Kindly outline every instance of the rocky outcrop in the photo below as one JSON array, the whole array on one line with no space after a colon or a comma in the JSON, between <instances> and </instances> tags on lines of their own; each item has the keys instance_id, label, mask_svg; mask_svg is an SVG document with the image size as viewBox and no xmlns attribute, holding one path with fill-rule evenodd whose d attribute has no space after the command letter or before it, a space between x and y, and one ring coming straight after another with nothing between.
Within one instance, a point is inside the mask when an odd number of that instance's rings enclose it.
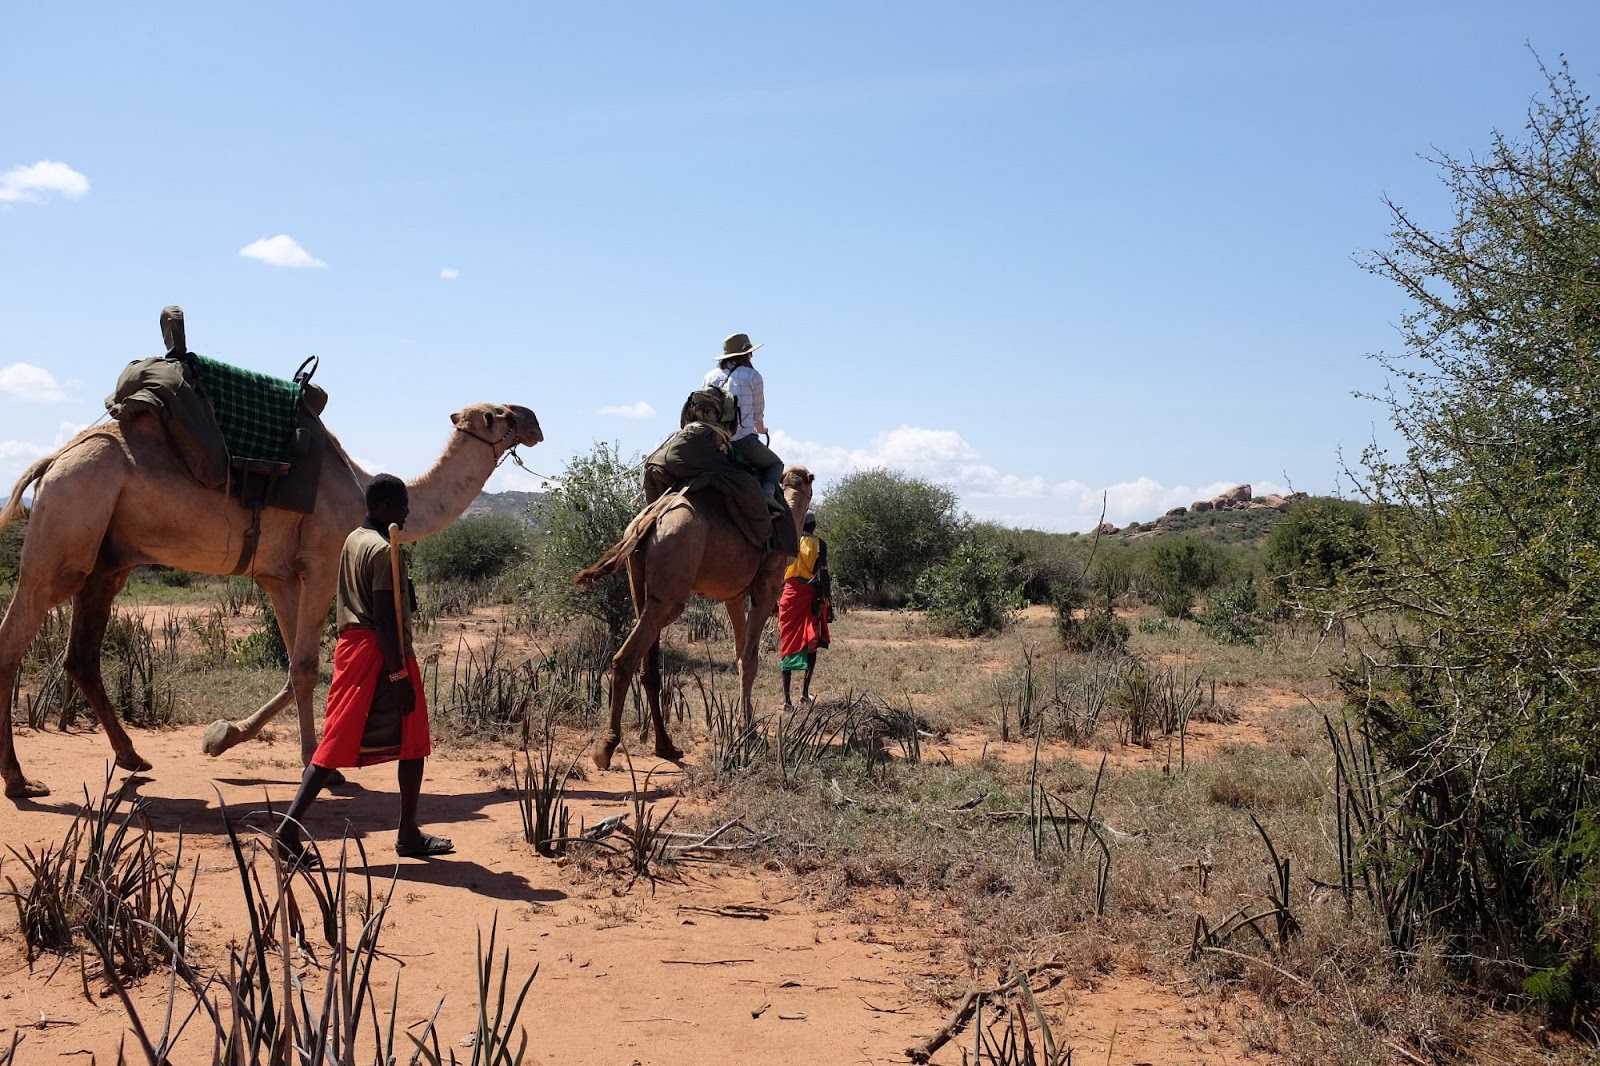
<instances>
[{"instance_id":1,"label":"rocky outcrop","mask_svg":"<svg viewBox=\"0 0 1600 1066\"><path fill-rule=\"evenodd\" d=\"M1287 512L1293 503L1308 496L1303 491L1288 494L1272 493L1258 499L1253 494L1252 486L1246 483L1237 485L1208 500L1196 500L1187 507L1179 506L1171 508L1153 522L1134 521L1121 528L1109 522L1099 526L1091 533L1105 535L1122 534L1133 537L1154 533L1161 527L1191 514L1268 509Z\"/></svg>"},{"instance_id":2,"label":"rocky outcrop","mask_svg":"<svg viewBox=\"0 0 1600 1066\"><path fill-rule=\"evenodd\" d=\"M1250 484L1240 484L1216 496L1208 501L1197 501L1190 505L1189 510L1197 513L1209 511L1231 511L1248 509L1252 506L1253 494Z\"/></svg>"},{"instance_id":3,"label":"rocky outcrop","mask_svg":"<svg viewBox=\"0 0 1600 1066\"><path fill-rule=\"evenodd\" d=\"M1234 487L1214 498L1213 503L1217 505L1219 509L1226 509L1223 504L1230 504L1235 506L1247 504L1253 499L1252 487L1248 484L1243 484Z\"/></svg>"}]
</instances>

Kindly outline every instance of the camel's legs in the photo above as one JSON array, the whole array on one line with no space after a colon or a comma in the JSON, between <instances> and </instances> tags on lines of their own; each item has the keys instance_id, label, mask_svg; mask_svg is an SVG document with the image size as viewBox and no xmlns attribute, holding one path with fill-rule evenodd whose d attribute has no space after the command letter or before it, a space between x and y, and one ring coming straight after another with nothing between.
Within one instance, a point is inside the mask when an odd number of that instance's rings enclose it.
<instances>
[{"instance_id":1,"label":"camel's legs","mask_svg":"<svg viewBox=\"0 0 1600 1066\"><path fill-rule=\"evenodd\" d=\"M744 681L746 670L744 663L745 644L749 634L752 619L747 613L747 596L741 593L740 595L723 601L731 625L733 646L738 657L737 661L741 680L741 698L740 707L746 727L753 722L753 708L751 703L749 686Z\"/></svg>"},{"instance_id":2,"label":"camel's legs","mask_svg":"<svg viewBox=\"0 0 1600 1066\"><path fill-rule=\"evenodd\" d=\"M101 653L114 599L126 583L130 567L116 571L97 569L91 573L73 598L72 620L64 668L86 698L115 753L118 768L136 772L150 769L152 765L137 754L115 711L111 706L103 683Z\"/></svg>"},{"instance_id":3,"label":"camel's legs","mask_svg":"<svg viewBox=\"0 0 1600 1066\"><path fill-rule=\"evenodd\" d=\"M0 625L0 775L4 778L6 795L11 798L48 795L49 789L44 784L25 778L15 751L12 720L14 690L22 659L51 608L74 593L87 577L88 569L59 571L50 587L31 577L25 565L20 573L16 591Z\"/></svg>"},{"instance_id":4,"label":"camel's legs","mask_svg":"<svg viewBox=\"0 0 1600 1066\"><path fill-rule=\"evenodd\" d=\"M297 708L303 764L308 763L317 745L317 733L313 697L318 674L322 628L337 582L336 572L322 573L323 567L301 574L297 579L277 580L261 577L257 581L267 593L290 657L289 675L283 688L253 714L239 722L215 721L204 736L202 747L206 754L214 756L258 735L265 726L292 701Z\"/></svg>"},{"instance_id":5,"label":"camel's legs","mask_svg":"<svg viewBox=\"0 0 1600 1066\"><path fill-rule=\"evenodd\" d=\"M315 751L319 737L315 715L314 698L320 664L322 634L337 587L337 568L330 566L314 565L301 572L292 624L293 639L285 638L290 655L290 683L294 692L300 732L303 764L308 764Z\"/></svg>"},{"instance_id":6,"label":"camel's legs","mask_svg":"<svg viewBox=\"0 0 1600 1066\"><path fill-rule=\"evenodd\" d=\"M621 721L630 684L650 648L655 644L672 613L670 607L658 600L647 598L633 628L613 658L610 716L607 732L594 749L593 760L599 769L608 769L612 756L621 739ZM662 723L658 719L655 723L659 729ZM661 743L658 735L658 750Z\"/></svg>"},{"instance_id":7,"label":"camel's legs","mask_svg":"<svg viewBox=\"0 0 1600 1066\"><path fill-rule=\"evenodd\" d=\"M660 635L645 652L642 680L655 737L655 753L658 758L676 761L682 758L682 753L671 741L662 712L661 703L662 676L660 664Z\"/></svg>"},{"instance_id":8,"label":"camel's legs","mask_svg":"<svg viewBox=\"0 0 1600 1066\"><path fill-rule=\"evenodd\" d=\"M764 631L774 613L781 591L783 570L787 563L780 557L770 556L762 562L762 569L752 586L747 630L736 644L740 654L739 663L741 683L741 705L747 724L753 720L753 690L759 666L760 645Z\"/></svg>"}]
</instances>

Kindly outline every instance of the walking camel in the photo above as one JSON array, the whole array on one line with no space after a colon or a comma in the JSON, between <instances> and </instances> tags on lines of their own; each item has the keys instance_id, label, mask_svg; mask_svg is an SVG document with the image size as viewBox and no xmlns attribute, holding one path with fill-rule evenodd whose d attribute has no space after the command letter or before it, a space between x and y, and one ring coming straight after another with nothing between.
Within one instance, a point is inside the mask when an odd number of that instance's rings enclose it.
<instances>
[{"instance_id":1,"label":"walking camel","mask_svg":"<svg viewBox=\"0 0 1600 1066\"><path fill-rule=\"evenodd\" d=\"M73 606L65 669L85 696L114 750L116 766L129 771L149 770L110 706L101 676L100 653L113 602L135 565L159 564L201 573L230 574L251 526L251 512L233 498L195 483L172 449L157 418L145 417L86 429L59 450L34 462L22 475L0 514L0 529L23 512L22 493L33 486L33 502L14 595L0 625L0 771L8 798L47 795L45 784L25 778L16 753L11 719L14 686L22 658L49 610L70 596ZM371 475L356 465L331 434L323 458L314 514L305 515L274 509L262 511L251 576L268 595L291 659L284 689L242 722L216 721L205 733L202 750L213 757L254 736L292 701L298 710L303 762L313 754L317 740L312 698L318 672L321 631L336 589L339 556L344 539L364 518L363 490ZM512 447L537 445L543 438L535 413L526 407L481 403L456 413L444 452L431 470L409 485L411 509L404 540L414 541L446 527L468 507L501 459Z\"/></svg>"},{"instance_id":2,"label":"walking camel","mask_svg":"<svg viewBox=\"0 0 1600 1066\"><path fill-rule=\"evenodd\" d=\"M669 492L645 508L630 524L621 541L573 579L581 588L626 566L637 621L613 659L609 729L592 753L596 767L607 769L621 737L621 718L631 680L640 669L655 735L655 755L674 761L682 756L669 737L661 710L660 633L681 615L692 593L723 602L728 613L739 658L742 712L747 723L753 720L752 694L762 631L777 605L785 571L794 556L766 552L750 544L729 516L722 493L706 488L686 495ZM789 466L782 476L781 487L795 520L797 533L812 499L814 476L803 466Z\"/></svg>"}]
</instances>

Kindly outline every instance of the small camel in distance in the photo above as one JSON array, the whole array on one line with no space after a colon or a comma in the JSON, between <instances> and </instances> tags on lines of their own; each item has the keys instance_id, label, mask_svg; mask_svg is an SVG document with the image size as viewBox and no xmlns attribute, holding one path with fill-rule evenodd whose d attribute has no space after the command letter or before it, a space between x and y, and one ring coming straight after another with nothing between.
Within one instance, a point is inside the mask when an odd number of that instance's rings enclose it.
<instances>
[{"instance_id":1,"label":"small camel in distance","mask_svg":"<svg viewBox=\"0 0 1600 1066\"><path fill-rule=\"evenodd\" d=\"M596 767L607 769L621 738L621 720L630 683L643 664L642 681L650 710L657 757L674 761L683 757L669 737L661 710L660 633L680 616L692 594L721 601L727 610L739 659L742 713L747 724L753 720L752 692L758 665L761 635L779 600L784 574L794 556L765 551L750 544L729 515L721 491L705 488L686 494L668 492L638 514L617 544L573 579L580 589L626 566L637 623L613 658L609 728L592 752ZM796 525L797 538L812 498L814 477L804 466L789 466L779 481Z\"/></svg>"},{"instance_id":2,"label":"small camel in distance","mask_svg":"<svg viewBox=\"0 0 1600 1066\"><path fill-rule=\"evenodd\" d=\"M47 796L48 786L25 777L16 754L12 720L14 686L24 654L52 607L71 597L73 610L64 669L83 693L112 746L117 767L132 771L148 770L109 703L101 675L100 654L114 599L137 565L158 564L205 574L230 574L240 556L252 513L235 498L195 482L171 447L157 417L92 427L25 470L0 513L0 529L24 512L23 493L33 487L33 503L20 559L16 591L0 625L0 770L8 798ZM251 576L268 595L291 658L284 688L243 722L216 721L205 734L202 749L212 757L256 735L291 701L298 710L302 762L310 760L318 739L312 698L318 674L321 630L336 590L340 552L345 537L364 520L364 486L370 478L331 435L323 454L315 511L306 515L270 508L262 512ZM507 452L520 445L534 446L544 438L534 411L522 406L479 403L456 413L444 452L427 474L410 483L411 512L404 540L415 541L442 529L461 515Z\"/></svg>"}]
</instances>

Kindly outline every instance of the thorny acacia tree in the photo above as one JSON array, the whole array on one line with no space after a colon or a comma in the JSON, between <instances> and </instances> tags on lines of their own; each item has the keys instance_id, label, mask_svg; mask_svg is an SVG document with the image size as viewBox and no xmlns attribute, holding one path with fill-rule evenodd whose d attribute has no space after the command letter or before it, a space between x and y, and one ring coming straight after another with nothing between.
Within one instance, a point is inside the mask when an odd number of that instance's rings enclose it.
<instances>
[{"instance_id":1,"label":"thorny acacia tree","mask_svg":"<svg viewBox=\"0 0 1600 1066\"><path fill-rule=\"evenodd\" d=\"M1414 309L1403 319L1404 357L1378 357L1396 383L1384 399L1406 445L1403 459L1370 448L1364 459L1376 551L1357 590L1364 607L1395 611L1408 622L1388 631L1380 653L1346 678L1347 692L1395 779L1383 817L1385 904L1396 945L1407 950L1421 931L1443 933L1482 978L1541 999L1561 1022L1590 1029L1600 999L1600 801L1593 776L1600 751L1600 163L1595 111L1563 65L1545 72L1549 92L1532 104L1522 136L1495 134L1483 158L1434 158L1454 204L1453 226L1430 233L1393 202L1392 248L1372 256L1368 267L1402 286Z\"/></svg>"}]
</instances>

